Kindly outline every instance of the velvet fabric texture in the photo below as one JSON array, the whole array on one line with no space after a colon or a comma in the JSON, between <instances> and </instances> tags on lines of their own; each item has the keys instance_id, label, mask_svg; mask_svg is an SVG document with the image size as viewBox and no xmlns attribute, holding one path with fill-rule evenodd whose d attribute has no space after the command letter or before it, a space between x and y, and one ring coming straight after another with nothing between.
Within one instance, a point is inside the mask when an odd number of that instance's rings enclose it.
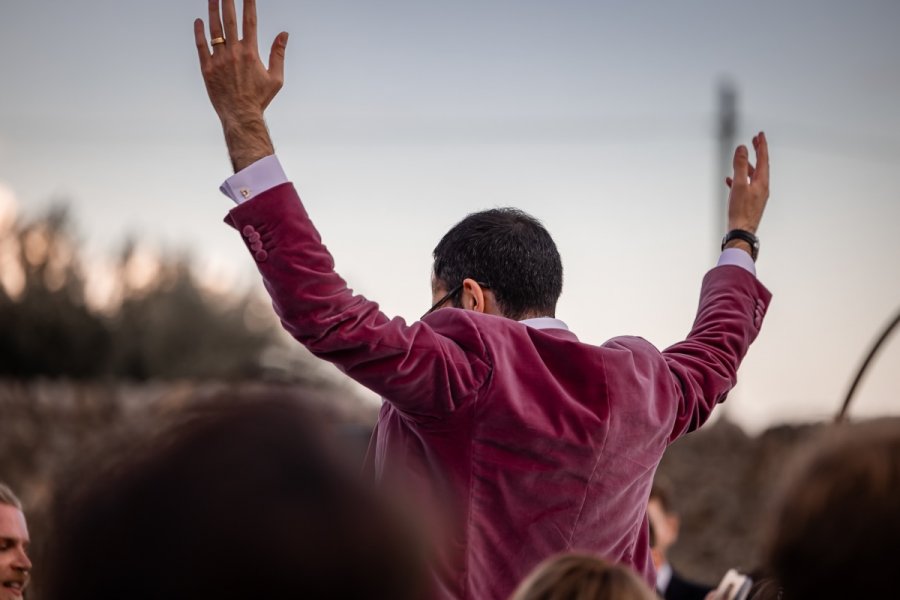
<instances>
[{"instance_id":1,"label":"velvet fabric texture","mask_svg":"<svg viewBox=\"0 0 900 600\"><path fill-rule=\"evenodd\" d=\"M505 599L532 568L552 554L579 549L635 568L652 587L656 579L649 552L646 506L654 474L665 448L678 437L700 426L735 384L739 364L758 333L771 296L752 274L737 266L714 267L703 280L696 319L687 339L661 351L640 337L616 337L600 345L582 344L572 332L560 329L535 329L510 319L452 308L441 309L412 324L383 314L376 303L353 293L334 269L334 263L291 184L284 183L233 209L225 220L243 234L285 328L315 355L331 362L385 399L369 452L374 475L386 488L403 490L411 505L422 508L436 541L433 570L442 598Z\"/></svg>"}]
</instances>

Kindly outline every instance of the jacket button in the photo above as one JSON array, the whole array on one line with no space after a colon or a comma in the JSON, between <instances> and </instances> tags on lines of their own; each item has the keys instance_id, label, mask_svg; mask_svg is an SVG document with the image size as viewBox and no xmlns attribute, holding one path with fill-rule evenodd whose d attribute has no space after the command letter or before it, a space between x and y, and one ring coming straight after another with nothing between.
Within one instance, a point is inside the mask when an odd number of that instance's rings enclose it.
<instances>
[{"instance_id":1,"label":"jacket button","mask_svg":"<svg viewBox=\"0 0 900 600\"><path fill-rule=\"evenodd\" d=\"M254 227L250 225L246 225L242 230L242 234L246 237L249 237L256 232Z\"/></svg>"},{"instance_id":2,"label":"jacket button","mask_svg":"<svg viewBox=\"0 0 900 600\"><path fill-rule=\"evenodd\" d=\"M260 250L256 251L254 256L257 261L259 262L263 262L267 259L268 255L266 251L264 250Z\"/></svg>"},{"instance_id":3,"label":"jacket button","mask_svg":"<svg viewBox=\"0 0 900 600\"><path fill-rule=\"evenodd\" d=\"M257 252L263 250L263 243L260 241L256 241L251 244L250 247L252 251Z\"/></svg>"},{"instance_id":4,"label":"jacket button","mask_svg":"<svg viewBox=\"0 0 900 600\"><path fill-rule=\"evenodd\" d=\"M258 242L261 238L260 234L258 232L254 231L253 233L248 236L248 240L251 244L252 243Z\"/></svg>"}]
</instances>

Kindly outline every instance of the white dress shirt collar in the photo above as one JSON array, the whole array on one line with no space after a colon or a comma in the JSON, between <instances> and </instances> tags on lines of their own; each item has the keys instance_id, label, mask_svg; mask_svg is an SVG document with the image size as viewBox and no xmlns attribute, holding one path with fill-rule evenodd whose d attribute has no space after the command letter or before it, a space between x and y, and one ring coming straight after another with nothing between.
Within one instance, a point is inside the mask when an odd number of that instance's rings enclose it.
<instances>
[{"instance_id":1,"label":"white dress shirt collar","mask_svg":"<svg viewBox=\"0 0 900 600\"><path fill-rule=\"evenodd\" d=\"M673 571L671 565L666 561L657 571L656 584L656 588L663 597L672 579Z\"/></svg>"},{"instance_id":2,"label":"white dress shirt collar","mask_svg":"<svg viewBox=\"0 0 900 600\"><path fill-rule=\"evenodd\" d=\"M569 331L568 326L561 320L551 317L536 317L538 318L523 319L519 322L535 329L559 329Z\"/></svg>"}]
</instances>

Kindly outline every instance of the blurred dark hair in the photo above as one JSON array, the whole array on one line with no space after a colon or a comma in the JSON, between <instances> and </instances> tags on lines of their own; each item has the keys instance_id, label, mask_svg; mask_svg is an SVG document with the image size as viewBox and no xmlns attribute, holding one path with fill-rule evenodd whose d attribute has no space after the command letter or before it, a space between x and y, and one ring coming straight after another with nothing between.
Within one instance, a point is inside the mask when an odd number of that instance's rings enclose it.
<instances>
[{"instance_id":1,"label":"blurred dark hair","mask_svg":"<svg viewBox=\"0 0 900 600\"><path fill-rule=\"evenodd\" d=\"M900 419L891 419L878 422L829 429L801 458L790 475L771 524L765 552L769 567L783 587L785 600L808 600L826 598L887 598L896 596L896 564L900 549Z\"/></svg>"},{"instance_id":2,"label":"blurred dark hair","mask_svg":"<svg viewBox=\"0 0 900 600\"><path fill-rule=\"evenodd\" d=\"M77 477L59 492L52 508L51 533L41 597L45 600L150 600L278 598L363 598L410 599L422 597L425 578L416 542L394 512L337 461L321 437L319 421L295 403L270 397L237 399L225 397L190 409L152 438L136 444L109 465Z\"/></svg>"},{"instance_id":3,"label":"blurred dark hair","mask_svg":"<svg viewBox=\"0 0 900 600\"><path fill-rule=\"evenodd\" d=\"M595 556L586 554L570 553L550 558L539 565L525 578L509 600L656 600L657 597L638 576L626 566L610 563Z\"/></svg>"},{"instance_id":4,"label":"blurred dark hair","mask_svg":"<svg viewBox=\"0 0 900 600\"><path fill-rule=\"evenodd\" d=\"M468 215L445 234L433 252L435 276L448 290L460 285L466 277L487 284L494 293L500 309L506 317L517 320L531 316L555 316L555 307L562 290L562 264L557 248L548 232L538 220L520 210L512 208L497 208Z\"/></svg>"}]
</instances>

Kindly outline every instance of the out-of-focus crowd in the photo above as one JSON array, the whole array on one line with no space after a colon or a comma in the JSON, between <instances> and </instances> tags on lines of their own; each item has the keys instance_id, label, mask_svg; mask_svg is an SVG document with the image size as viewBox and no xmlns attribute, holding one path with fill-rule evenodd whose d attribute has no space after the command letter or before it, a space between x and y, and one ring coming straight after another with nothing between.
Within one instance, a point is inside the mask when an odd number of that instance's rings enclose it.
<instances>
[{"instance_id":1,"label":"out-of-focus crowd","mask_svg":"<svg viewBox=\"0 0 900 600\"><path fill-rule=\"evenodd\" d=\"M418 528L414 508L371 488L323 429L320 417L293 400L262 392L204 399L170 415L151 433L103 445L80 459L57 486L39 565L29 559L29 535L22 505L11 488L0 484L0 600L20 600L35 575L42 600L145 598L381 598L397 600L434 597L428 570L432 552L426 532ZM669 550L678 538L679 520L671 483L658 479L646 504L658 589L653 590L631 569L586 551L550 556L521 582L510 600L621 600L663 598L731 599L796 599L892 597L895 584L891 564L900 544L900 518L896 499L900 493L900 420L829 427L798 451L786 473L776 505L766 525L764 562L747 578L732 576L715 590L686 580L669 561Z\"/></svg>"}]
</instances>

